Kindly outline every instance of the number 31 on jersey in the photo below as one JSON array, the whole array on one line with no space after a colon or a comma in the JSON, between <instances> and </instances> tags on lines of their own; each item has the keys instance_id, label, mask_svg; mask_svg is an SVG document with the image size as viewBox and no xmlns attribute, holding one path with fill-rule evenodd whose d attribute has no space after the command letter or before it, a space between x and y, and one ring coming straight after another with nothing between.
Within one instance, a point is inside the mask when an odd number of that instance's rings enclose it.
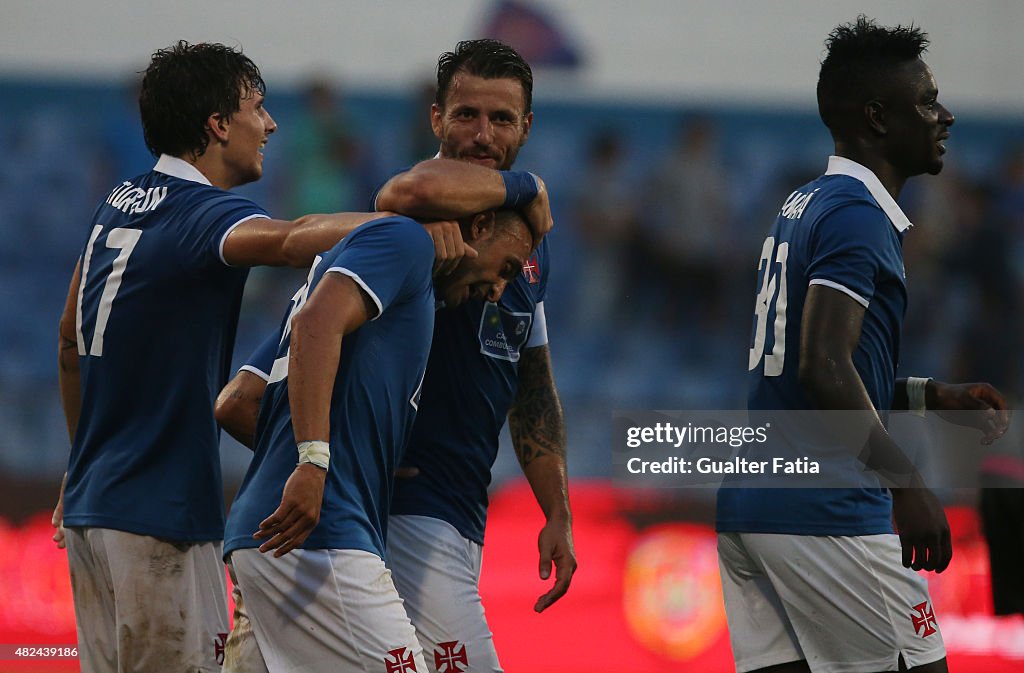
<instances>
[{"instance_id":1,"label":"number 31 on jersey","mask_svg":"<svg viewBox=\"0 0 1024 673\"><path fill-rule=\"evenodd\" d=\"M755 321L752 346L749 351L748 370L753 371L764 359L764 375L772 377L781 375L784 367L786 340L786 319L787 299L786 270L789 248L789 243L784 241L775 246L775 238L770 236L764 241L758 266L760 285L755 304ZM774 343L770 353L764 353L769 325L768 319L774 298L774 316L772 327Z\"/></svg>"}]
</instances>

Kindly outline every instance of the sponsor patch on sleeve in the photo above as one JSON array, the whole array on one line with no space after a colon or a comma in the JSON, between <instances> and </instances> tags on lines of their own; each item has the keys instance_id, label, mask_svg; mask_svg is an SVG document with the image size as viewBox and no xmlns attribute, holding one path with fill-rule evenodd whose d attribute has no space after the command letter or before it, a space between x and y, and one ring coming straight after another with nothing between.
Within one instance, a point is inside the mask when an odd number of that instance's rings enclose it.
<instances>
[{"instance_id":1,"label":"sponsor patch on sleeve","mask_svg":"<svg viewBox=\"0 0 1024 673\"><path fill-rule=\"evenodd\" d=\"M516 363L520 357L520 350L527 340L533 318L532 313L508 311L497 304L488 302L484 307L478 334L482 353L487 356Z\"/></svg>"}]
</instances>

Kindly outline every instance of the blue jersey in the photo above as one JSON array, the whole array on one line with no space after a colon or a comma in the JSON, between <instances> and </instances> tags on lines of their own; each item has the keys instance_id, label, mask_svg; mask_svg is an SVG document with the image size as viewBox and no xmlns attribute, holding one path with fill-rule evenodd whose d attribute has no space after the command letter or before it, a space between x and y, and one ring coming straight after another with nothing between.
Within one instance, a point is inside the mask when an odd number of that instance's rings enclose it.
<instances>
[{"instance_id":1,"label":"blue jersey","mask_svg":"<svg viewBox=\"0 0 1024 673\"><path fill-rule=\"evenodd\" d=\"M456 308L437 312L433 343L423 387L423 398L403 465L418 467L418 476L397 480L390 513L426 516L443 520L454 526L464 538L483 544L491 471L499 448L499 436L518 389L518 362L523 348L540 344L534 333L538 305L544 300L549 272L548 242L545 238L514 281L508 284L498 304L474 299Z\"/></svg>"},{"instance_id":2,"label":"blue jersey","mask_svg":"<svg viewBox=\"0 0 1024 673\"><path fill-rule=\"evenodd\" d=\"M450 522L463 536L482 545L486 518L490 472L497 455L499 434L517 389L517 362L533 326L534 309L542 294L547 272L545 244L529 262L522 277L508 286L499 304L471 300L456 309L439 310L435 317L434 336L419 409L403 464L419 467L419 476L397 480L390 513L428 516ZM242 368L267 379L277 351L277 338L270 338L258 347Z\"/></svg>"},{"instance_id":3,"label":"blue jersey","mask_svg":"<svg viewBox=\"0 0 1024 673\"><path fill-rule=\"evenodd\" d=\"M801 318L809 285L821 284L845 293L867 309L853 363L876 409L884 418L892 403L902 322L907 300L902 253L902 237L911 224L871 170L845 158L831 157L826 174L793 192L786 201L765 242L759 264L758 292L749 362L749 410L755 411L815 409L798 380ZM862 488L802 489L721 488L718 495L717 528L721 531L826 535L865 535L891 532L891 495L875 481ZM856 469L855 458L848 457L851 470Z\"/></svg>"},{"instance_id":4,"label":"blue jersey","mask_svg":"<svg viewBox=\"0 0 1024 673\"><path fill-rule=\"evenodd\" d=\"M508 284L499 303L471 300L458 307L437 312L434 339L423 387L423 398L403 465L417 467L418 476L397 480L391 514L421 515L441 519L453 525L464 538L483 544L491 470L497 456L500 432L518 389L518 360L531 335L537 304L543 300L549 266L546 238L513 283Z\"/></svg>"},{"instance_id":5,"label":"blue jersey","mask_svg":"<svg viewBox=\"0 0 1024 673\"><path fill-rule=\"evenodd\" d=\"M433 241L421 225L405 217L387 217L364 224L315 261L306 284L296 293L281 331L257 425L254 456L229 515L225 537L225 553L261 544L251 538L261 522L279 506L284 485L298 462L289 403L287 369L291 318L327 273L340 273L352 277L377 305L377 316L343 338L330 406L330 457L320 521L302 546L307 549L361 549L383 557L388 505L391 498L394 471L409 438L430 344L434 312L434 296L432 284Z\"/></svg>"},{"instance_id":6,"label":"blue jersey","mask_svg":"<svg viewBox=\"0 0 1024 673\"><path fill-rule=\"evenodd\" d=\"M248 200L212 186L198 170L180 159L162 156L153 171L118 185L96 210L82 257L76 324L81 371L81 414L71 452L65 495L64 523L68 526L96 526L182 541L218 540L223 536L224 511L219 453L219 432L213 416L214 400L227 379L241 298L248 269L228 267L222 256L223 241L234 226L254 217L268 217L264 210Z\"/></svg>"}]
</instances>

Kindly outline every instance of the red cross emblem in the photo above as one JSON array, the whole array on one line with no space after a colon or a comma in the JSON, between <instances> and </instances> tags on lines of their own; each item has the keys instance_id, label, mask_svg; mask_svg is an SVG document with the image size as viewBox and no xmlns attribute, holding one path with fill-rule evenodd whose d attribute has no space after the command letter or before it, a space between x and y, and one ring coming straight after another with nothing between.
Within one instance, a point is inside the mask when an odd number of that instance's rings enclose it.
<instances>
[{"instance_id":1,"label":"red cross emblem","mask_svg":"<svg viewBox=\"0 0 1024 673\"><path fill-rule=\"evenodd\" d=\"M217 637L214 642L214 648L216 663L223 666L225 656L226 642L229 633L216 633Z\"/></svg>"},{"instance_id":2,"label":"red cross emblem","mask_svg":"<svg viewBox=\"0 0 1024 673\"><path fill-rule=\"evenodd\" d=\"M439 643L439 650L434 650L434 655L435 667L438 673L462 673L467 669L458 667L459 665L468 666L468 661L466 653L465 644L457 650L458 641L447 642Z\"/></svg>"},{"instance_id":3,"label":"red cross emblem","mask_svg":"<svg viewBox=\"0 0 1024 673\"><path fill-rule=\"evenodd\" d=\"M527 278L529 284L534 284L538 283L540 279L539 272L539 265L537 256L535 253L523 266L523 273Z\"/></svg>"},{"instance_id":4,"label":"red cross emblem","mask_svg":"<svg viewBox=\"0 0 1024 673\"><path fill-rule=\"evenodd\" d=\"M416 672L417 670L413 654L405 646L388 651L387 655L394 658L392 659L385 657L384 661L386 669L386 673L401 673Z\"/></svg>"},{"instance_id":5,"label":"red cross emblem","mask_svg":"<svg viewBox=\"0 0 1024 673\"><path fill-rule=\"evenodd\" d=\"M913 625L916 633L923 629L923 633L920 633L921 637L927 637L937 632L936 625L936 621L933 610L926 601L912 607L918 614L911 614Z\"/></svg>"}]
</instances>

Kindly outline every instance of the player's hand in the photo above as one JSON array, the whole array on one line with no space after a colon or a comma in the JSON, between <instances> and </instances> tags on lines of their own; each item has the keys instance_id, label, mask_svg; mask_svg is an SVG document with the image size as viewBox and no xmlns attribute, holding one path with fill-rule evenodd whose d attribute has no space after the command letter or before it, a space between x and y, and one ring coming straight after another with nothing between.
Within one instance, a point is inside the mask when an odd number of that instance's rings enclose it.
<instances>
[{"instance_id":1,"label":"player's hand","mask_svg":"<svg viewBox=\"0 0 1024 673\"><path fill-rule=\"evenodd\" d=\"M55 532L52 538L60 550L66 548L65 533L63 525L63 519L64 493L67 476L66 472L62 479L58 500L51 519L51 525L55 528Z\"/></svg>"},{"instance_id":2,"label":"player's hand","mask_svg":"<svg viewBox=\"0 0 1024 673\"><path fill-rule=\"evenodd\" d=\"M538 537L538 547L540 558L539 575L542 580L550 578L552 562L555 567L555 582L550 590L538 598L533 609L539 613L549 607L566 593L577 567L570 520L562 517L554 517L545 524Z\"/></svg>"},{"instance_id":3,"label":"player's hand","mask_svg":"<svg viewBox=\"0 0 1024 673\"><path fill-rule=\"evenodd\" d=\"M260 523L259 530L252 536L258 540L267 540L259 548L261 554L275 549L274 557L280 557L301 546L319 522L325 481L327 471L310 463L304 463L296 466L292 474L288 479L283 490L281 504L270 516Z\"/></svg>"},{"instance_id":4,"label":"player's hand","mask_svg":"<svg viewBox=\"0 0 1024 673\"><path fill-rule=\"evenodd\" d=\"M478 256L478 252L464 241L458 221L435 221L423 225L434 241L435 249L435 260L433 270L435 276L443 276L451 274L464 257L474 258Z\"/></svg>"},{"instance_id":5,"label":"player's hand","mask_svg":"<svg viewBox=\"0 0 1024 673\"><path fill-rule=\"evenodd\" d=\"M540 177L535 176L539 187L538 194L531 202L520 210L526 219L534 239L535 243L539 244L540 240L553 229L554 223L550 208L548 192L544 182Z\"/></svg>"},{"instance_id":6,"label":"player's hand","mask_svg":"<svg viewBox=\"0 0 1024 673\"><path fill-rule=\"evenodd\" d=\"M933 493L922 485L919 487L892 489L894 518L902 549L902 566L918 570L934 571L940 573L948 567L952 557L952 546L949 526L941 504Z\"/></svg>"},{"instance_id":7,"label":"player's hand","mask_svg":"<svg viewBox=\"0 0 1024 673\"><path fill-rule=\"evenodd\" d=\"M948 384L932 380L928 384L933 387L933 395L928 407L937 411L940 417L954 424L978 428L983 434L981 443L986 445L990 444L1004 435L1009 425L1009 414L1005 398L996 388L986 383Z\"/></svg>"}]
</instances>

